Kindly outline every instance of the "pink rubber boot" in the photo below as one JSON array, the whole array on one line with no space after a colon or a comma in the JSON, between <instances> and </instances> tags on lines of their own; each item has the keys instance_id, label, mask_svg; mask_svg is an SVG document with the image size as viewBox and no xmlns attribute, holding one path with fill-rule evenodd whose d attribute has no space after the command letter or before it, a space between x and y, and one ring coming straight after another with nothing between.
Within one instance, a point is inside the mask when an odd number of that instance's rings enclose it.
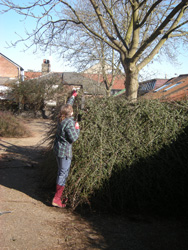
<instances>
[{"instance_id":1,"label":"pink rubber boot","mask_svg":"<svg viewBox=\"0 0 188 250\"><path fill-rule=\"evenodd\" d=\"M62 195L64 188L64 186L56 185L56 192L54 197L52 203L53 206L60 207L60 208L64 207L61 200Z\"/></svg>"}]
</instances>

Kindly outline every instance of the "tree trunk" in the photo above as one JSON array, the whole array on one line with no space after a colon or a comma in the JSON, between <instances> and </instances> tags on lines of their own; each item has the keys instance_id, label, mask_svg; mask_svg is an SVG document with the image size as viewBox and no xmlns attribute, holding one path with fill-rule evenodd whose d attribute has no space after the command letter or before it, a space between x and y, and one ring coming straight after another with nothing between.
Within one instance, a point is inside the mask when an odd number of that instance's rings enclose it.
<instances>
[{"instance_id":1,"label":"tree trunk","mask_svg":"<svg viewBox=\"0 0 188 250\"><path fill-rule=\"evenodd\" d=\"M126 72L125 89L126 87L126 98L131 101L135 101L137 99L138 89L139 84L138 83L138 72L136 68L135 66L134 71L132 67L131 71L129 67L126 71Z\"/></svg>"},{"instance_id":2,"label":"tree trunk","mask_svg":"<svg viewBox=\"0 0 188 250\"><path fill-rule=\"evenodd\" d=\"M125 90L126 98L131 101L135 101L137 99L138 89L139 84L138 83L138 74L139 72L135 64L135 63L130 62L130 59L126 58L122 53L121 56L121 62L124 68L125 73L126 75L125 86L126 92Z\"/></svg>"},{"instance_id":3,"label":"tree trunk","mask_svg":"<svg viewBox=\"0 0 188 250\"><path fill-rule=\"evenodd\" d=\"M106 96L109 97L111 96L111 89L107 89L106 92Z\"/></svg>"}]
</instances>

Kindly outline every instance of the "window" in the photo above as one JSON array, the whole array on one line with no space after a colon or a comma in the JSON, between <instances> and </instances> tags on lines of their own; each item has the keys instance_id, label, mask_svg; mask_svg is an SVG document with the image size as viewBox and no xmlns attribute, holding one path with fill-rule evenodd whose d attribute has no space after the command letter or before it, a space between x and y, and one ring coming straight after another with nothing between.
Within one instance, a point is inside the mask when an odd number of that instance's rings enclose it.
<instances>
[{"instance_id":1,"label":"window","mask_svg":"<svg viewBox=\"0 0 188 250\"><path fill-rule=\"evenodd\" d=\"M182 81L175 84L164 90L162 91L165 92L174 87L177 86L182 83L182 82Z\"/></svg>"},{"instance_id":2,"label":"window","mask_svg":"<svg viewBox=\"0 0 188 250\"><path fill-rule=\"evenodd\" d=\"M154 79L151 83L150 81L149 88L149 90L152 90L155 86L156 81Z\"/></svg>"},{"instance_id":3,"label":"window","mask_svg":"<svg viewBox=\"0 0 188 250\"><path fill-rule=\"evenodd\" d=\"M152 81L142 84L140 88L141 91L148 91L153 89L155 85L156 80L152 80Z\"/></svg>"},{"instance_id":4,"label":"window","mask_svg":"<svg viewBox=\"0 0 188 250\"><path fill-rule=\"evenodd\" d=\"M171 84L171 82L169 83L167 83L159 88L155 90L153 91L156 92L157 92Z\"/></svg>"}]
</instances>

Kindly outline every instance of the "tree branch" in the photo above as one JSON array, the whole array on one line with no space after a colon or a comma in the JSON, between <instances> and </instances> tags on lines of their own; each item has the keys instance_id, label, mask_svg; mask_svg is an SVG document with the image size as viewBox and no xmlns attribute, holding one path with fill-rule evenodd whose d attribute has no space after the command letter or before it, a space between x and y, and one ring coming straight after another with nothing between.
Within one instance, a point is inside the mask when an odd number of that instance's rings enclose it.
<instances>
[{"instance_id":1,"label":"tree branch","mask_svg":"<svg viewBox=\"0 0 188 250\"><path fill-rule=\"evenodd\" d=\"M143 22L140 22L139 26L142 27L146 21L149 16L156 7L158 4L162 2L162 0L159 0L155 2L150 8L147 12L145 16L142 21ZM140 6L145 2L144 0L141 5L140 3Z\"/></svg>"},{"instance_id":2,"label":"tree branch","mask_svg":"<svg viewBox=\"0 0 188 250\"><path fill-rule=\"evenodd\" d=\"M140 29L138 24L139 10L137 0L133 0L132 2L133 2L132 6L133 12L133 32L132 43L131 47L129 51L129 57L132 57L135 53L138 47L139 41L139 33Z\"/></svg>"},{"instance_id":3,"label":"tree branch","mask_svg":"<svg viewBox=\"0 0 188 250\"><path fill-rule=\"evenodd\" d=\"M127 51L128 50L124 47L123 43L115 39L113 36L108 30L106 26L105 22L101 13L99 9L99 7L95 1L96 0L90 0L91 4L92 4L95 11L99 20L100 24L106 35L110 40L118 49L120 51L124 51L125 54Z\"/></svg>"},{"instance_id":4,"label":"tree branch","mask_svg":"<svg viewBox=\"0 0 188 250\"><path fill-rule=\"evenodd\" d=\"M184 24L188 23L188 21L186 21L178 26L177 24L179 23L182 17L184 12L184 8L187 8L185 7L183 8L182 8L179 14L169 29L159 42L152 51L147 58L144 59L143 62L141 62L138 66L139 71L141 69L150 62L153 58L159 51L160 49L169 37L172 37L171 33L179 27L183 25Z\"/></svg>"},{"instance_id":5,"label":"tree branch","mask_svg":"<svg viewBox=\"0 0 188 250\"><path fill-rule=\"evenodd\" d=\"M127 50L128 51L129 49L125 41L122 37L120 33L116 23L115 21L112 13L109 9L108 7L107 9L106 3L105 5L104 0L102 0L102 3L106 11L109 15L112 21L115 31L117 35L117 36L123 44Z\"/></svg>"},{"instance_id":6,"label":"tree branch","mask_svg":"<svg viewBox=\"0 0 188 250\"><path fill-rule=\"evenodd\" d=\"M85 22L81 20L79 16L75 10L75 9L72 8L72 6L70 6L67 2L60 0L59 1L68 7L73 13L77 18L79 20L79 24L82 24L85 29L89 31L92 34L97 37L101 40L108 44L111 47L116 50L120 49L119 48L118 44L119 45L120 44L113 43L113 44L108 42L105 38L98 33L97 33L93 30L87 25L86 24ZM113 42L113 38L111 41ZM101 13L100 15L102 16Z\"/></svg>"},{"instance_id":7,"label":"tree branch","mask_svg":"<svg viewBox=\"0 0 188 250\"><path fill-rule=\"evenodd\" d=\"M132 58L132 61L137 61L140 56L146 48L150 46L153 41L161 34L163 30L172 19L178 12L178 11L182 10L187 6L188 2L188 0L184 1L186 0L183 1L175 7L162 23L154 33L147 39L146 40L143 44L138 50Z\"/></svg>"}]
</instances>

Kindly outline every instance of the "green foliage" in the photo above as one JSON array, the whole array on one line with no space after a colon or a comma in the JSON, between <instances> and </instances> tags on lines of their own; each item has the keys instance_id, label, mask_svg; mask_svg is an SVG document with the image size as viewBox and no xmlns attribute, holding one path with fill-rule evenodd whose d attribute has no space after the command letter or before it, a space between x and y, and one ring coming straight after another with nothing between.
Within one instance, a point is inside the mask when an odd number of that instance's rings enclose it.
<instances>
[{"instance_id":1,"label":"green foliage","mask_svg":"<svg viewBox=\"0 0 188 250\"><path fill-rule=\"evenodd\" d=\"M23 121L22 121L11 114L12 113L6 112L0 112L0 136L7 137L22 137L29 136L29 132L25 125L24 127Z\"/></svg>"},{"instance_id":2,"label":"green foliage","mask_svg":"<svg viewBox=\"0 0 188 250\"><path fill-rule=\"evenodd\" d=\"M57 93L62 92L61 87L58 87L58 81L60 80L55 77L45 77L47 76L36 79L33 79L18 83L15 83L11 85L12 90L10 93L10 98L13 102L18 104L23 107L27 105L27 109L34 110L41 110L45 107L45 102L52 99L55 100L57 99Z\"/></svg>"},{"instance_id":3,"label":"green foliage","mask_svg":"<svg viewBox=\"0 0 188 250\"><path fill-rule=\"evenodd\" d=\"M34 81L29 81L21 82L18 84L16 83L12 85L11 99L16 103L22 105L22 106L27 104L30 110L31 109L38 110L43 105L44 99L44 85L42 84L38 85L37 81L33 80Z\"/></svg>"},{"instance_id":4,"label":"green foliage","mask_svg":"<svg viewBox=\"0 0 188 250\"><path fill-rule=\"evenodd\" d=\"M139 101L135 103L129 103L122 99L108 98L110 99L96 99L86 103L85 111L82 113L81 132L79 139L73 146L73 158L72 165L65 192L69 199L71 207L75 208L79 205L86 203L108 209L113 209L123 212L129 210L165 209L178 198L182 201L188 198L186 190L188 191L187 182L188 172L186 168L188 158L187 154L188 144L186 129L188 125L188 103L161 103L157 101Z\"/></svg>"}]
</instances>

